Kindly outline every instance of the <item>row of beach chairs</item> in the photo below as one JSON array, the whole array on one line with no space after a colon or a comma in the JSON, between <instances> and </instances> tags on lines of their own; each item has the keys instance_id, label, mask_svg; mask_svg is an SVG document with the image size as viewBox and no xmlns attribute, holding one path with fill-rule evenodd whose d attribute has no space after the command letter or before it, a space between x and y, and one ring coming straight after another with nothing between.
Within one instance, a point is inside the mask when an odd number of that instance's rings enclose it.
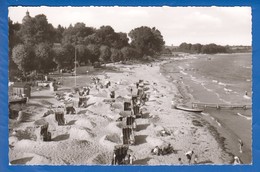
<instances>
[{"instance_id":1,"label":"row of beach chairs","mask_svg":"<svg viewBox=\"0 0 260 172\"><path fill-rule=\"evenodd\" d=\"M128 154L129 145L131 145L135 144L135 135L134 131L136 128L136 118L142 117L142 113L140 112L140 108L141 104L139 104L140 100L145 102L146 100L147 102L147 96L143 88L139 88L140 85L142 85L143 80L141 80L136 84L138 89L137 95L132 95L131 101L125 101L124 104L124 112L121 113L122 115L127 114L125 123L126 121L126 126L122 128L123 140L123 144L121 145L116 145L114 149L113 158L112 164L126 164L124 160L125 158ZM132 94L132 89L131 92Z\"/></svg>"}]
</instances>

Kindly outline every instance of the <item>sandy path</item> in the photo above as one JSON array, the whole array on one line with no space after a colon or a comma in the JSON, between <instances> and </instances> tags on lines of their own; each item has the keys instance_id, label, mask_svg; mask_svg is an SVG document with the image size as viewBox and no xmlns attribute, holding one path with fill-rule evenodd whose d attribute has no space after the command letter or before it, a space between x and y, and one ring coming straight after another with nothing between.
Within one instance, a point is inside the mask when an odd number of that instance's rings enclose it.
<instances>
[{"instance_id":1,"label":"sandy path","mask_svg":"<svg viewBox=\"0 0 260 172\"><path fill-rule=\"evenodd\" d=\"M9 155L10 161L14 164L110 164L113 149L115 144L121 144L121 122L114 122L119 116L119 113L123 107L123 102L117 101L112 108L106 103L103 100L108 98L110 88L97 90L91 89L89 102L90 106L86 109L77 109L77 115L64 115L68 125L62 126L58 126L53 115L48 116L43 118L42 115L47 109L46 101L52 104L61 104L53 96L50 91L43 91L35 92L28 106L25 111L31 112L31 121L27 121L18 123L13 120L9 121L12 127L9 142L11 146ZM111 72L106 74L112 84L113 89L116 91L116 97L120 96L130 98L129 86L135 87L134 83L141 79L150 83L148 92L151 97L144 107L148 110L149 114L148 118L137 119L136 144L129 146L136 158L134 164L142 165L151 164L155 165L168 164L179 164L178 159L180 157L185 165L188 163L184 153L189 150L193 150L198 157L198 162L220 164L229 162L230 158L222 149L209 131L206 125L197 126L193 125L193 120L201 121L199 115L191 113L176 110L171 108L171 101L178 93L176 86L169 83L165 77L160 74L160 63L155 63L152 67L145 65L116 65L120 70L120 72ZM53 140L50 142L43 142L38 139L32 140L39 133L39 129L34 124L34 120L43 120L49 122ZM157 145L159 146L170 143L177 150L177 154L172 154L161 156L151 155L150 151ZM171 136L159 136L157 132L163 129L170 131ZM105 75L98 75L102 83L105 79ZM26 133L26 138L20 134L22 132ZM19 132L13 132L14 129Z\"/></svg>"}]
</instances>

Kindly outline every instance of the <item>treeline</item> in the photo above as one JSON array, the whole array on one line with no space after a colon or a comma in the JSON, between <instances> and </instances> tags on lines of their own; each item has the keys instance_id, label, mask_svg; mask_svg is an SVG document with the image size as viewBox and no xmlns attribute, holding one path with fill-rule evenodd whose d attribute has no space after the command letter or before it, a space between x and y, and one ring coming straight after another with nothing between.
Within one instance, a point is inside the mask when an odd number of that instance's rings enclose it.
<instances>
[{"instance_id":1,"label":"treeline","mask_svg":"<svg viewBox=\"0 0 260 172\"><path fill-rule=\"evenodd\" d=\"M195 54L197 53L204 54L208 54L227 53L247 53L252 51L252 50L251 46L241 46L243 45L236 46L232 46L228 45L224 46L218 45L213 43L204 45L197 43L198 44L184 43L186 42L182 43L178 46L166 46L163 50L163 54L172 54L172 52L180 52L191 53Z\"/></svg>"},{"instance_id":2,"label":"treeline","mask_svg":"<svg viewBox=\"0 0 260 172\"><path fill-rule=\"evenodd\" d=\"M179 51L189 53L194 53L209 54L224 53L228 53L229 51L228 47L214 44L214 43L204 45L197 43L198 44L185 43L181 43L177 49L177 51Z\"/></svg>"},{"instance_id":3,"label":"treeline","mask_svg":"<svg viewBox=\"0 0 260 172\"><path fill-rule=\"evenodd\" d=\"M46 16L42 14L31 18L28 14L24 18L22 23L13 23L9 18L9 71L11 71L10 75L15 75L15 72L26 74L35 71L41 73L47 73L55 69L73 68L76 54L78 64L92 64L96 62L100 62L104 63L113 62L124 61L132 59L141 59L147 56L157 56L162 50L164 46L164 41L160 31L153 27L153 28L143 26L133 29L129 33L115 32L111 26L103 26L99 28L88 27L83 23L77 23L66 28L59 25L56 29L48 22Z\"/></svg>"}]
</instances>

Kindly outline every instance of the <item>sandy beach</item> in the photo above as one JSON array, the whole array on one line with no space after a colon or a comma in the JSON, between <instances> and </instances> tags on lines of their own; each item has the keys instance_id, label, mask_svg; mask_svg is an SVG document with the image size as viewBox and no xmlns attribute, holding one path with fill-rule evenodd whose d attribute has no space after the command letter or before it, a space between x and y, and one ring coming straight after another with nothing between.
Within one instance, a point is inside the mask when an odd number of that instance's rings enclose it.
<instances>
[{"instance_id":1,"label":"sandy beach","mask_svg":"<svg viewBox=\"0 0 260 172\"><path fill-rule=\"evenodd\" d=\"M177 80L171 79L163 75L160 66L168 61L162 61L149 64L135 64L131 65L115 64L107 64L106 67L110 67L116 70L105 70L95 74L77 76L77 84L82 87L91 86L87 108L80 108L76 107L76 115L68 114L65 115L66 124L59 127L53 114L43 117L44 113L48 111L51 105L55 107L64 103L55 99L55 93L47 89L32 92L32 96L27 104L23 108L24 116L19 120L10 118L9 127L10 134L9 139L9 159L11 164L42 165L46 164L51 165L110 165L113 154L114 146L122 144L122 133L123 121L115 121L120 117L119 113L123 110L123 100L131 98L131 88L135 91L136 88L135 83L143 79L145 83L146 92L150 97L143 107L145 113L145 117L136 119L137 127L135 134L135 144L129 146L135 158L133 165L180 165L179 158L181 158L183 165L188 165L188 160L184 154L192 149L197 157L197 164L230 164L234 157L224 149L223 144L217 131L199 114L177 110L172 108L172 104L182 103L185 102L185 97L179 92ZM159 156L151 154L151 150L156 146L161 147L170 143L174 147L175 153ZM52 134L52 140L49 142L44 142L39 138L40 126L47 122L49 123L49 130ZM74 77L63 77L64 83L58 88L58 92L69 92L74 83ZM108 88L96 88L91 82L90 75L94 75L99 78L101 83L109 80L112 85ZM115 102L108 104L109 96L111 90L115 90ZM78 94L73 94L72 98L72 102L78 101ZM165 136L159 135L161 131L166 131L171 134Z\"/></svg>"}]
</instances>

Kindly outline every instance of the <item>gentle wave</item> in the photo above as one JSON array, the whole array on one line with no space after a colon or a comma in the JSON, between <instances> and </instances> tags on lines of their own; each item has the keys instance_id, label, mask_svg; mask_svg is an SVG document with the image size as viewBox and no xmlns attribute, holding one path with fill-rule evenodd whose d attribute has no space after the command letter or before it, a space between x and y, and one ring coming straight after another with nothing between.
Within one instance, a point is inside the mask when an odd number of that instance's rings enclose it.
<instances>
[{"instance_id":1,"label":"gentle wave","mask_svg":"<svg viewBox=\"0 0 260 172\"><path fill-rule=\"evenodd\" d=\"M183 75L187 75L188 74L182 71L179 72L183 74Z\"/></svg>"},{"instance_id":2,"label":"gentle wave","mask_svg":"<svg viewBox=\"0 0 260 172\"><path fill-rule=\"evenodd\" d=\"M242 117L248 120L252 120L252 117L245 116L240 113L237 113L237 115Z\"/></svg>"},{"instance_id":3,"label":"gentle wave","mask_svg":"<svg viewBox=\"0 0 260 172\"><path fill-rule=\"evenodd\" d=\"M227 84L225 83L219 82L218 84L220 85L227 86Z\"/></svg>"},{"instance_id":4,"label":"gentle wave","mask_svg":"<svg viewBox=\"0 0 260 172\"><path fill-rule=\"evenodd\" d=\"M247 99L251 99L252 98L246 95L244 95L243 98Z\"/></svg>"},{"instance_id":5,"label":"gentle wave","mask_svg":"<svg viewBox=\"0 0 260 172\"><path fill-rule=\"evenodd\" d=\"M223 89L227 92L232 92L234 90L225 88Z\"/></svg>"}]
</instances>

